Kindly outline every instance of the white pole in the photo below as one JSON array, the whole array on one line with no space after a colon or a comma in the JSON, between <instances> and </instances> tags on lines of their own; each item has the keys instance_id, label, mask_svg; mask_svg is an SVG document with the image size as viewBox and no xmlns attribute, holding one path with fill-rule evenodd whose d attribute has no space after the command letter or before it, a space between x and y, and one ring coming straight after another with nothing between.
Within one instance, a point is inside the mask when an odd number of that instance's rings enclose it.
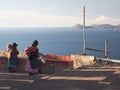
<instances>
[{"instance_id":1,"label":"white pole","mask_svg":"<svg viewBox=\"0 0 120 90\"><path fill-rule=\"evenodd\" d=\"M85 5L83 8L83 45L84 51L84 55L86 55L86 37L85 24Z\"/></svg>"}]
</instances>

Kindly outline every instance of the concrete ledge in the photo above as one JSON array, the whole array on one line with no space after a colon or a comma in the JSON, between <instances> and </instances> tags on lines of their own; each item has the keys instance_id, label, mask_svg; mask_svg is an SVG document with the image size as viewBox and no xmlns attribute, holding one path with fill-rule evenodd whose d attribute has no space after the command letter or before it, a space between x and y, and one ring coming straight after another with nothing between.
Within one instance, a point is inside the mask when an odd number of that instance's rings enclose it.
<instances>
[{"instance_id":1,"label":"concrete ledge","mask_svg":"<svg viewBox=\"0 0 120 90\"><path fill-rule=\"evenodd\" d=\"M75 69L83 66L90 65L94 64L95 58L96 60L95 56L89 56L77 54L75 55L71 55L73 62L73 68Z\"/></svg>"},{"instance_id":2,"label":"concrete ledge","mask_svg":"<svg viewBox=\"0 0 120 90\"><path fill-rule=\"evenodd\" d=\"M43 65L40 61L39 64L39 72L44 73L52 73L59 70L68 69L74 69L78 68L82 66L89 65L94 63L95 57L93 56L86 56L78 54L69 56L62 56L50 54L48 55L43 55L43 57L46 61L45 65L44 63ZM24 72L25 72L25 66L27 58L27 54L26 56L25 52L20 52L20 54L18 56L18 62L19 62L18 64L17 71ZM1 69L2 67L6 68L5 67L7 68L7 52L3 50L0 50L0 63L3 65L0 65Z\"/></svg>"}]
</instances>

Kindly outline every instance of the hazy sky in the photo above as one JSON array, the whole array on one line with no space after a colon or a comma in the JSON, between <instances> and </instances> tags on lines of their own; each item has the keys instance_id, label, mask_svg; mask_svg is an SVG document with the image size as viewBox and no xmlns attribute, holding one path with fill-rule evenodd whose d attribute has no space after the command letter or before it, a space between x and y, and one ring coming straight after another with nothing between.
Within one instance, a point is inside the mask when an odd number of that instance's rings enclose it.
<instances>
[{"instance_id":1,"label":"hazy sky","mask_svg":"<svg viewBox=\"0 0 120 90\"><path fill-rule=\"evenodd\" d=\"M0 27L67 27L71 26L70 27L78 23L82 24L82 15L83 7L85 4L86 8L86 25L99 24L103 24L107 23L115 25L120 24L120 10L119 12L120 6L120 0L0 0Z\"/></svg>"}]
</instances>

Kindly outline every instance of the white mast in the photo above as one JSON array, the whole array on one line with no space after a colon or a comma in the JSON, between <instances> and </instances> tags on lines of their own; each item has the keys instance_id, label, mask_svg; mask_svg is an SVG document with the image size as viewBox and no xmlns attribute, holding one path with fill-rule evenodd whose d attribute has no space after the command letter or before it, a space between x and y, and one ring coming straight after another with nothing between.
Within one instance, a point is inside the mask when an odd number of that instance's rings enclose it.
<instances>
[{"instance_id":1,"label":"white mast","mask_svg":"<svg viewBox=\"0 0 120 90\"><path fill-rule=\"evenodd\" d=\"M85 5L83 8L83 43L84 55L86 55L86 37L85 24Z\"/></svg>"}]
</instances>

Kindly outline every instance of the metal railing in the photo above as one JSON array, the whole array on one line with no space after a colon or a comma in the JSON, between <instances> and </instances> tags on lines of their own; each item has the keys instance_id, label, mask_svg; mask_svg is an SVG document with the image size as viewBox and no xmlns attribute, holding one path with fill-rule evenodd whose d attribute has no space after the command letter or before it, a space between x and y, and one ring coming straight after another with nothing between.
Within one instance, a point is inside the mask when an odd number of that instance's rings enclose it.
<instances>
[{"instance_id":1,"label":"metal railing","mask_svg":"<svg viewBox=\"0 0 120 90\"><path fill-rule=\"evenodd\" d=\"M108 59L108 40L105 40L105 50L101 50L89 48L86 48L86 50L98 51L99 52L104 52L105 54L104 58Z\"/></svg>"}]
</instances>

